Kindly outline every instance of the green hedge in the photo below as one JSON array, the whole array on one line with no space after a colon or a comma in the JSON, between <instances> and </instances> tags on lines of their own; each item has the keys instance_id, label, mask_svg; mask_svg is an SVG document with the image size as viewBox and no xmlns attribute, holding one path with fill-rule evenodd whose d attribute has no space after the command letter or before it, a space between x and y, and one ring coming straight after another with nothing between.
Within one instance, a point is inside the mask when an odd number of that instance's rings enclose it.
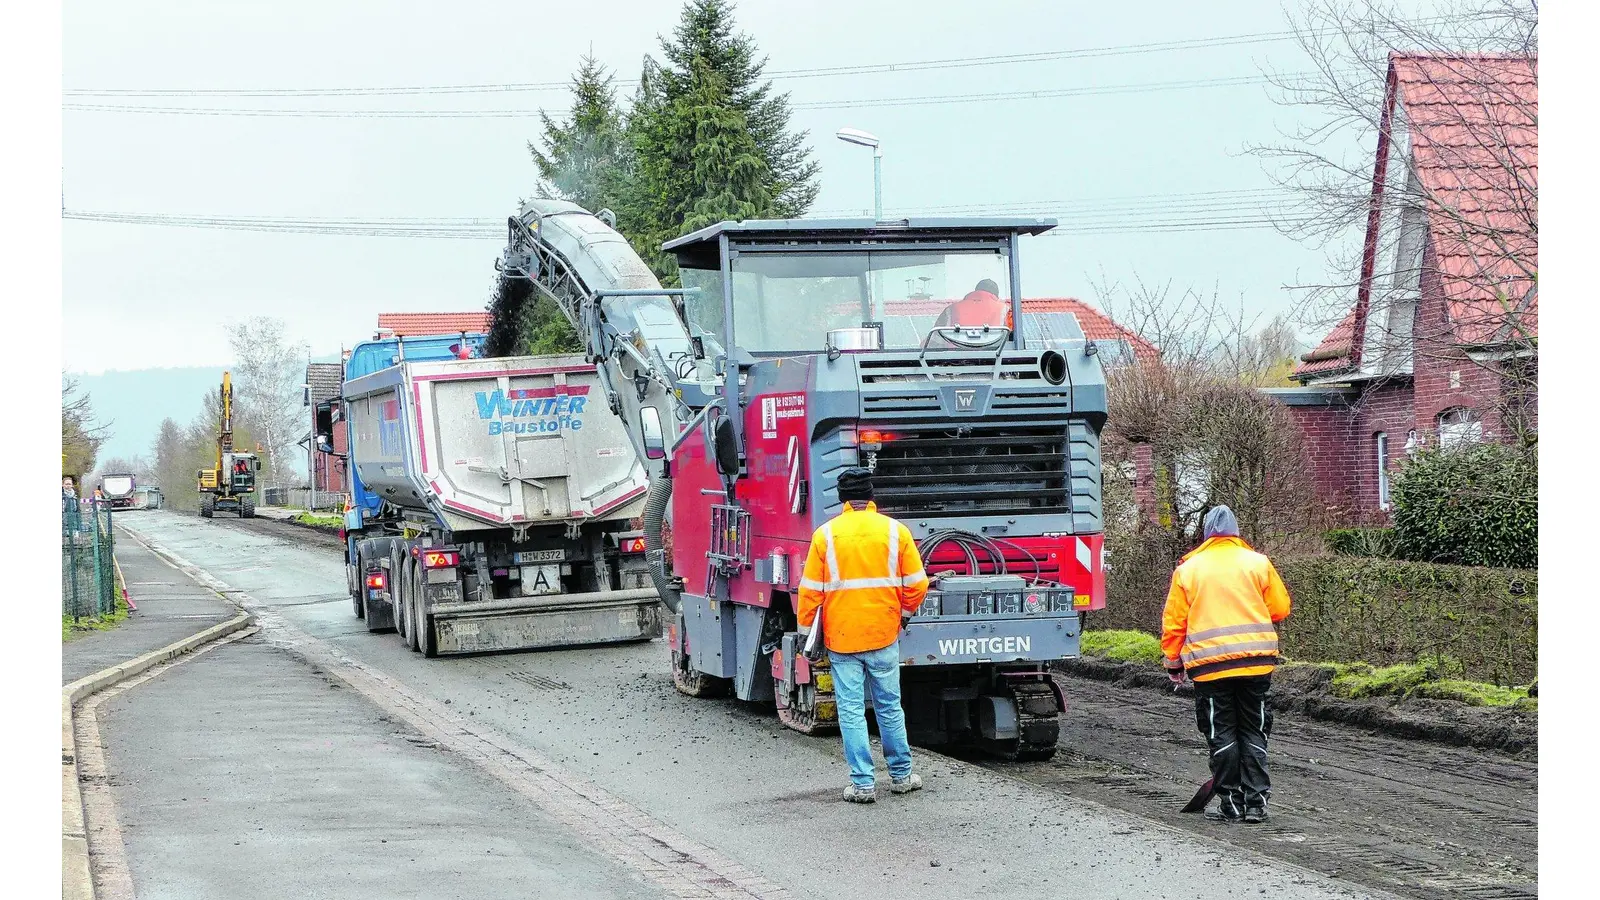
<instances>
[{"instance_id":1,"label":"green hedge","mask_svg":"<svg viewBox=\"0 0 1600 900\"><path fill-rule=\"evenodd\" d=\"M1532 571L1474 568L1344 556L1282 557L1275 562L1291 594L1294 612L1280 630L1284 654L1291 659L1394 665L1435 657L1453 660L1457 677L1505 685L1526 685L1537 676L1537 573ZM1133 629L1157 635L1171 569L1153 554L1143 559L1112 559L1126 567L1108 581L1107 609L1086 614L1085 626L1090 629Z\"/></svg>"},{"instance_id":2,"label":"green hedge","mask_svg":"<svg viewBox=\"0 0 1600 900\"><path fill-rule=\"evenodd\" d=\"M1284 653L1291 658L1391 665L1435 657L1448 659L1460 667L1460 677L1504 685L1527 684L1537 676L1537 572L1332 556L1293 558L1277 562L1293 601L1293 614L1279 631Z\"/></svg>"}]
</instances>

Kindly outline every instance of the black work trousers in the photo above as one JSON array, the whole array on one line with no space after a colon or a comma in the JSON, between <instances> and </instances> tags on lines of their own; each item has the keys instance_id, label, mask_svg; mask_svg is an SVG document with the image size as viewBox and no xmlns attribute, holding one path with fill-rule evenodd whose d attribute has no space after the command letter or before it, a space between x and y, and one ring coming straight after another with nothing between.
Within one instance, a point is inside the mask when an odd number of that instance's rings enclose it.
<instances>
[{"instance_id":1,"label":"black work trousers","mask_svg":"<svg viewBox=\"0 0 1600 900\"><path fill-rule=\"evenodd\" d=\"M1270 795L1270 783L1266 763L1267 737L1270 733L1273 719L1269 701L1271 674L1227 677L1194 683L1198 726L1208 744L1215 794L1219 799L1221 812L1229 817L1242 815L1249 807L1264 807Z\"/></svg>"}]
</instances>

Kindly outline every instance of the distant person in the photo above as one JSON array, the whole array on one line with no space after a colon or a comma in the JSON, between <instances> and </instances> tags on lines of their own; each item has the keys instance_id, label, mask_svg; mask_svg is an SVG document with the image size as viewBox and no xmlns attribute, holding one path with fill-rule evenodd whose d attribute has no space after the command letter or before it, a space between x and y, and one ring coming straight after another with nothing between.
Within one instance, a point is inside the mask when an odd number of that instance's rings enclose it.
<instances>
[{"instance_id":1,"label":"distant person","mask_svg":"<svg viewBox=\"0 0 1600 900\"><path fill-rule=\"evenodd\" d=\"M951 304L943 311L935 324L936 327L981 327L985 326L1000 327L1007 325L1007 304L998 297L999 288L992 279L983 279L962 299Z\"/></svg>"},{"instance_id":2,"label":"distant person","mask_svg":"<svg viewBox=\"0 0 1600 900\"><path fill-rule=\"evenodd\" d=\"M1203 517L1203 544L1183 557L1173 575L1163 617L1162 645L1164 664L1174 685L1188 678L1194 682L1198 728L1207 740L1217 809L1205 812L1208 819L1258 824L1266 820L1270 786L1267 768L1267 740L1273 720L1269 699L1271 676L1279 656L1275 625L1289 616L1292 601L1273 563L1242 540L1235 514L1226 506L1216 506Z\"/></svg>"},{"instance_id":3,"label":"distant person","mask_svg":"<svg viewBox=\"0 0 1600 900\"><path fill-rule=\"evenodd\" d=\"M75 486L71 478L63 478L62 487L63 498L67 500L76 500L76 494Z\"/></svg>"},{"instance_id":4,"label":"distant person","mask_svg":"<svg viewBox=\"0 0 1600 900\"><path fill-rule=\"evenodd\" d=\"M797 620L803 635L820 626L829 656L839 723L851 782L842 795L847 802L872 803L876 798L876 778L865 714L865 693L870 687L882 745L891 778L890 791L898 795L921 789L922 779L914 771L901 702L898 635L925 598L929 584L915 541L906 526L878 512L873 501L872 473L865 468L850 468L838 477L838 495L843 505L841 513L818 529L812 539L800 587Z\"/></svg>"}]
</instances>

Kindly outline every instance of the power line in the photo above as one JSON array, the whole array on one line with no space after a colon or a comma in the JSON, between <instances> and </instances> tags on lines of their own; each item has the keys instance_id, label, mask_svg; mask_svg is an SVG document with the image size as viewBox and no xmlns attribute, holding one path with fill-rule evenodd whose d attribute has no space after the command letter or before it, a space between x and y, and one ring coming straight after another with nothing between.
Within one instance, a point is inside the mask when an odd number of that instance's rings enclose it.
<instances>
[{"instance_id":1,"label":"power line","mask_svg":"<svg viewBox=\"0 0 1600 900\"><path fill-rule=\"evenodd\" d=\"M816 101L792 104L793 110L810 110L933 105L1021 100L1059 99L1069 97L1151 93L1178 90L1237 86L1266 83L1269 76L1257 75L1113 85L1090 85L1063 89L924 96L868 98ZM91 112L108 112L153 115L359 119L461 119L528 118L540 116L545 110L535 109L291 109L224 107L179 107L109 104L65 103L62 109Z\"/></svg>"},{"instance_id":2,"label":"power line","mask_svg":"<svg viewBox=\"0 0 1600 900\"><path fill-rule=\"evenodd\" d=\"M187 215L68 210L62 216L69 220L116 224L319 235L464 240L503 239L504 220L470 217L407 218L342 218ZM1045 236L1060 237L1144 232L1208 231L1274 227L1279 221L1296 221L1293 217L1274 218L1273 213L1283 213L1252 200L1183 208L1176 202L1160 208L1123 210L1108 208L1087 214L1053 213L1061 223Z\"/></svg>"},{"instance_id":3,"label":"power line","mask_svg":"<svg viewBox=\"0 0 1600 900\"><path fill-rule=\"evenodd\" d=\"M789 80L928 71L1181 51L1279 42L1294 38L1293 31L1276 31L1178 40L1024 53L998 54L930 60L774 70L764 74L774 80ZM447 95L452 94L545 92L571 89L568 81L397 86L233 89L229 88L171 88L167 89L113 88L67 89L64 94L70 97L322 97ZM613 81L617 87L637 86L637 78Z\"/></svg>"}]
</instances>

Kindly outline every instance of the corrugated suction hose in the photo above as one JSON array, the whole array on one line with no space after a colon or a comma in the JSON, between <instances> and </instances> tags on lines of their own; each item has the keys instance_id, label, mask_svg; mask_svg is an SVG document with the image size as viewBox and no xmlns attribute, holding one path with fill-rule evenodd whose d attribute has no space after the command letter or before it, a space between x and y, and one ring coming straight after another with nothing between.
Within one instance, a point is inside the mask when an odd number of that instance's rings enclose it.
<instances>
[{"instance_id":1,"label":"corrugated suction hose","mask_svg":"<svg viewBox=\"0 0 1600 900\"><path fill-rule=\"evenodd\" d=\"M672 492L671 477L663 476L653 480L650 484L642 517L647 562L652 580L664 604L674 613L678 612L682 601L679 593L672 585L662 538L662 527Z\"/></svg>"}]
</instances>

